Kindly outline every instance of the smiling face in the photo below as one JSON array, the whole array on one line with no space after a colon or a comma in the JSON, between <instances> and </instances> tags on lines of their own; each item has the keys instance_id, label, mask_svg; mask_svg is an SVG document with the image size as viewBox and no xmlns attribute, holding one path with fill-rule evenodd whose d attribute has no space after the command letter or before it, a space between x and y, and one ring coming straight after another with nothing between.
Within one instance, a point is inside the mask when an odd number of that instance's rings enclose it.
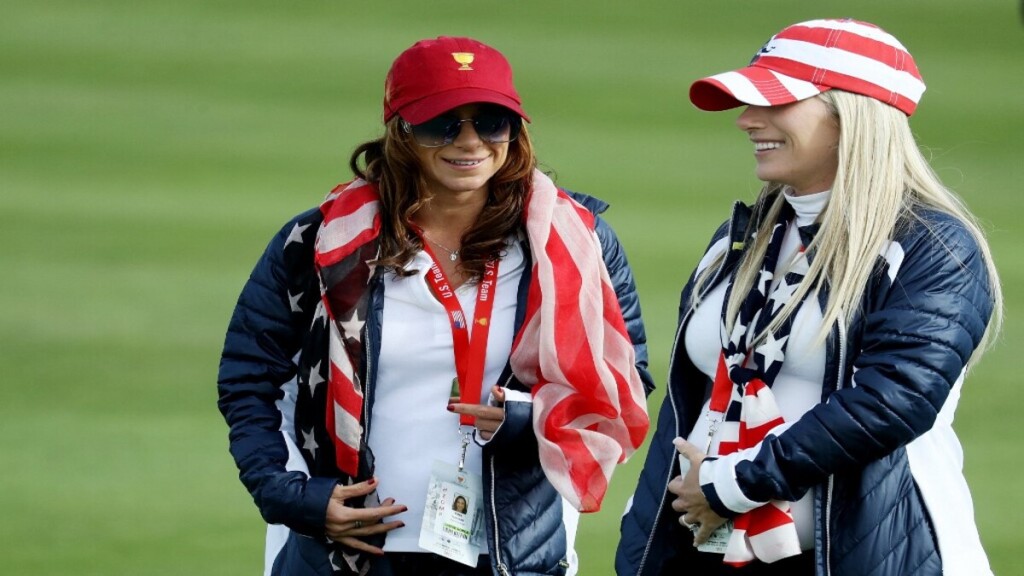
<instances>
[{"instance_id":1,"label":"smiling face","mask_svg":"<svg viewBox=\"0 0 1024 576\"><path fill-rule=\"evenodd\" d=\"M736 121L738 127L748 134L754 146L754 153L757 164L756 173L759 180L782 183L791 187L795 196L824 191L831 188L836 175L838 164L837 148L840 134L838 122L821 98L814 97L802 101L775 107L748 106Z\"/></svg>"},{"instance_id":2,"label":"smiling face","mask_svg":"<svg viewBox=\"0 0 1024 576\"><path fill-rule=\"evenodd\" d=\"M494 144L482 140L476 132L472 122L463 122L459 133L455 140L450 144L439 147L426 147L413 143L413 147L420 164L423 175L433 195L443 194L486 193L490 180L504 165L508 155L509 143ZM449 111L444 114L462 119L472 118L480 106L473 104L468 104Z\"/></svg>"}]
</instances>

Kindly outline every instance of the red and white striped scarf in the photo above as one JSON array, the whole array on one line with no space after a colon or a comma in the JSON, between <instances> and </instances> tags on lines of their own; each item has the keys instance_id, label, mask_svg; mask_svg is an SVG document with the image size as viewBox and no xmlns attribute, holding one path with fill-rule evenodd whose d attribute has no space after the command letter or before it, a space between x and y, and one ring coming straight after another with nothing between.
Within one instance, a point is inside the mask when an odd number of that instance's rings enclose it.
<instances>
[{"instance_id":1,"label":"red and white striped scarf","mask_svg":"<svg viewBox=\"0 0 1024 576\"><path fill-rule=\"evenodd\" d=\"M786 202L774 225L760 270L759 279L745 296L731 332L726 330L726 315L733 285L727 289L722 312L722 335L728 334L728 340L723 343L714 385L712 409L724 413L726 421L719 444L718 455L725 455L757 446L770 432L785 423L770 389L782 366L795 313L790 314L776 330L768 332L768 328L777 313L784 308L794 291L784 288L800 285L806 271L806 255L801 252L794 269L788 271L779 287L772 292L771 287L787 228L793 216L793 208ZM742 566L756 559L768 563L802 553L788 502L773 501L738 516L722 562L735 566ZM753 345L757 335L766 333L767 337L758 345Z\"/></svg>"},{"instance_id":2,"label":"red and white striped scarf","mask_svg":"<svg viewBox=\"0 0 1024 576\"><path fill-rule=\"evenodd\" d=\"M629 457L641 444L649 427L644 389L635 365L635 355L594 227L594 216L557 187L547 176L536 170L524 215L533 263L523 326L515 338L510 361L514 375L532 390L534 430L538 440L541 465L552 485L576 508L584 512L598 511L615 465ZM363 385L357 379L368 282L374 272L367 261L376 258L380 228L379 197L375 186L358 179L335 189L320 207L325 218L317 237L315 260L321 284L322 306L330 327L327 429L334 443L337 465L345 474L357 475L362 434Z\"/></svg>"},{"instance_id":3,"label":"red and white striped scarf","mask_svg":"<svg viewBox=\"0 0 1024 576\"><path fill-rule=\"evenodd\" d=\"M738 516L733 521L733 531L727 544L723 563L738 567L745 565L756 559L768 563L801 554L801 550L789 503L784 501L772 501ZM770 388L760 379L755 378L746 383L741 401L741 415L735 439L723 439L719 448L719 454L724 455L755 446L763 440L769 432L784 423Z\"/></svg>"}]
</instances>

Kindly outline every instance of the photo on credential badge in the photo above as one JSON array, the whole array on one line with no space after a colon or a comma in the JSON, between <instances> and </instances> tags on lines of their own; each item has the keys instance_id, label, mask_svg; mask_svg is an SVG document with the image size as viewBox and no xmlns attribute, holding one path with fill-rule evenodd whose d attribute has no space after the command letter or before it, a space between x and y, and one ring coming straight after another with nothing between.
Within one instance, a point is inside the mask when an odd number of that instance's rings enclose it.
<instances>
[{"instance_id":1,"label":"photo on credential badge","mask_svg":"<svg viewBox=\"0 0 1024 576\"><path fill-rule=\"evenodd\" d=\"M462 494L457 494L453 500L451 509L457 513L462 515L466 514L468 508L468 504L466 499Z\"/></svg>"},{"instance_id":2,"label":"photo on credential badge","mask_svg":"<svg viewBox=\"0 0 1024 576\"><path fill-rule=\"evenodd\" d=\"M451 504L443 508L440 522L450 530L456 531L458 535L463 536L468 540L471 536L470 530L469 501L466 496L458 492L452 492Z\"/></svg>"}]
</instances>

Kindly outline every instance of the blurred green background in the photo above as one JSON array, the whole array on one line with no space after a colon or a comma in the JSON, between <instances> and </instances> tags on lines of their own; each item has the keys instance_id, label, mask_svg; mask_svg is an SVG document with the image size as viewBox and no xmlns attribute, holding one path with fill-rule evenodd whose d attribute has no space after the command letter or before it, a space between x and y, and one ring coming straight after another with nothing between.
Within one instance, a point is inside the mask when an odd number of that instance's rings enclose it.
<instances>
[{"instance_id":1,"label":"blurred green background","mask_svg":"<svg viewBox=\"0 0 1024 576\"><path fill-rule=\"evenodd\" d=\"M699 114L685 97L692 79L744 64L770 35L789 23L817 17L854 17L875 22L900 38L915 55L929 88L912 124L943 180L958 190L987 225L1005 287L1009 319L1002 340L967 381L957 419L982 538L998 574L1018 573L1023 542L1019 517L1024 491L1017 410L1024 398L1013 360L1024 341L1021 328L1024 153L1024 30L1017 1L970 0L808 2L804 0L583 2L521 1L241 2L182 0L174 2L5 1L0 20L0 365L4 381L0 393L0 555L3 574L251 575L261 572L264 527L227 453L226 427L215 407L215 378L224 330L238 292L268 239L290 216L316 204L335 183L348 179L347 158L354 145L378 135L383 77L393 57L416 40L441 34L475 36L502 50L513 63L540 157L562 185L611 201L607 218L616 228L636 270L650 339L653 373L661 386L674 329L678 290L733 198L752 198L757 189L749 143L732 125L736 113ZM578 536L583 575L610 575L619 517L642 462L642 453L618 470L602 512L585 517ZM663 388L650 401L656 413Z\"/></svg>"}]
</instances>

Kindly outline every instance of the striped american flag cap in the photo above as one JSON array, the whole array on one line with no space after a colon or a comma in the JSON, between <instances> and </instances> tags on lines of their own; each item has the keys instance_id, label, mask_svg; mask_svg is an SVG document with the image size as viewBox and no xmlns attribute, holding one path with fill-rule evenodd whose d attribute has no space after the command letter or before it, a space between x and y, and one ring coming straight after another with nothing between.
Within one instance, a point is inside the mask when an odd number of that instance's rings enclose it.
<instances>
[{"instance_id":1,"label":"striped american flag cap","mask_svg":"<svg viewBox=\"0 0 1024 576\"><path fill-rule=\"evenodd\" d=\"M900 110L909 116L915 111L925 86L912 56L896 38L873 24L847 19L819 19L791 25L772 37L758 52L747 67L696 80L690 88L690 101L701 110L720 111L745 105L772 106L786 104L806 99L833 88L872 97Z\"/></svg>"}]
</instances>

